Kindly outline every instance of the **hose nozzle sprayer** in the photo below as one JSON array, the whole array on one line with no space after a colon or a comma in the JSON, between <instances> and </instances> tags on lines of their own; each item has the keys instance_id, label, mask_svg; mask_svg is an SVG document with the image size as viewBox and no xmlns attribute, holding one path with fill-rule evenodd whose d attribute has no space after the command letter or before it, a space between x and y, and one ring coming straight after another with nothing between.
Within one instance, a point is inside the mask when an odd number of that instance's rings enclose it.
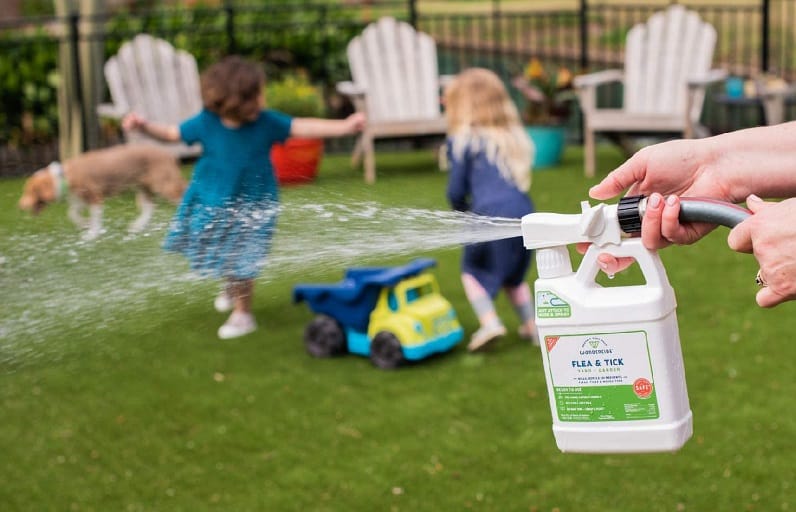
<instances>
[{"instance_id":1,"label":"hose nozzle sprayer","mask_svg":"<svg viewBox=\"0 0 796 512\"><path fill-rule=\"evenodd\" d=\"M623 198L616 204L610 205L601 203L591 207L587 201L581 202L581 214L563 214L540 212L527 215L522 218L522 231L524 244L527 249L535 249L560 246L580 242L590 242L600 246L608 244L619 244L623 234L629 235L639 233L647 202L646 196L629 196ZM732 228L750 215L749 211L735 204L703 198L681 198L681 208L679 218L681 222L702 222L718 224Z\"/></svg>"},{"instance_id":2,"label":"hose nozzle sprayer","mask_svg":"<svg viewBox=\"0 0 796 512\"><path fill-rule=\"evenodd\" d=\"M676 315L676 298L658 253L644 247L640 239L625 236L640 232L647 201L643 196L625 197L614 205L582 203L580 214L533 213L522 218L521 225L525 248L539 250L536 257L538 276L534 286L536 322L550 400L554 433L558 447L564 452L613 453L676 451L692 436L693 428ZM680 222L705 222L733 227L750 215L748 211L733 204L707 199L681 198ZM601 286L595 279L599 272L598 255L603 253L635 259L644 278L644 284ZM573 270L567 245L579 242L592 242L577 269Z\"/></svg>"}]
</instances>

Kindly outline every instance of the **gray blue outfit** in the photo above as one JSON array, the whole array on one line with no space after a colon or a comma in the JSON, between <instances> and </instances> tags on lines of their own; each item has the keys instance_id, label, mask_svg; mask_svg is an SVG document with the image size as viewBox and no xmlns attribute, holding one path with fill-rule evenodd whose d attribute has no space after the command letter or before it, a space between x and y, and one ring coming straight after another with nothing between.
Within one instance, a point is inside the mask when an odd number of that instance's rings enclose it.
<instances>
[{"instance_id":1,"label":"gray blue outfit","mask_svg":"<svg viewBox=\"0 0 796 512\"><path fill-rule=\"evenodd\" d=\"M460 211L468 211L479 215L508 218L520 218L535 211L533 203L528 194L518 189L516 185L502 176L496 165L488 160L484 150L467 147L458 159L452 150L452 140L447 141L447 150L450 172L447 190L447 198L454 209ZM462 272L473 275L489 294L494 299L502 287L515 287L523 282L531 263L532 252L525 249L519 231L518 237L468 245L464 248L462 260Z\"/></svg>"}]
</instances>

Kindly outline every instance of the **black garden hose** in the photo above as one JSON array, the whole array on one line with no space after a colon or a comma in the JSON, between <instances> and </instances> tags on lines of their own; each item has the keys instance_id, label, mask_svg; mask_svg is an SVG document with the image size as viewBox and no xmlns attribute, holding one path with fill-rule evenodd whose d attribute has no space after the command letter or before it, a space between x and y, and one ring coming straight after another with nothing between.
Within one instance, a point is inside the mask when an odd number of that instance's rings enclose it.
<instances>
[{"instance_id":1,"label":"black garden hose","mask_svg":"<svg viewBox=\"0 0 796 512\"><path fill-rule=\"evenodd\" d=\"M735 204L707 198L681 198L680 202L681 206L679 216L680 222L702 222L726 226L732 228L750 216L752 212ZM647 197L640 196L628 196L621 199L618 205L617 212L621 230L628 234L640 233L641 229L641 223L646 207Z\"/></svg>"}]
</instances>

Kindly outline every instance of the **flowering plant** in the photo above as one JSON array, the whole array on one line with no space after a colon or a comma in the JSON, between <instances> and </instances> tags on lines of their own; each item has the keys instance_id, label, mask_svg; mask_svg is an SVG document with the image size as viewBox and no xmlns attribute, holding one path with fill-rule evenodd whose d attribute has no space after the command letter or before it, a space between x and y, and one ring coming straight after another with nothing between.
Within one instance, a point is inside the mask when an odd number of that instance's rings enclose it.
<instances>
[{"instance_id":1,"label":"flowering plant","mask_svg":"<svg viewBox=\"0 0 796 512\"><path fill-rule=\"evenodd\" d=\"M267 106L295 117L325 117L326 109L322 91L311 83L305 73L297 72L285 76L282 80L268 82L264 89Z\"/></svg>"},{"instance_id":2,"label":"flowering plant","mask_svg":"<svg viewBox=\"0 0 796 512\"><path fill-rule=\"evenodd\" d=\"M512 83L522 94L526 101L526 108L523 114L524 123L540 125L563 124L568 116L574 95L572 88L573 75L566 67L559 67L553 72L545 68L538 59L534 58L525 66L522 74L514 78Z\"/></svg>"}]
</instances>

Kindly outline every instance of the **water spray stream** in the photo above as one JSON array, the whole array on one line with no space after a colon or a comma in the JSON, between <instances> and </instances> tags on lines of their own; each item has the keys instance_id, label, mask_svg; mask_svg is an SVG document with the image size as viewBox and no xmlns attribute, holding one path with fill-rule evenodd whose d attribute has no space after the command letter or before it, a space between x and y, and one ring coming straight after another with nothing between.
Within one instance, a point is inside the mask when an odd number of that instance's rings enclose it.
<instances>
[{"instance_id":1,"label":"water spray stream","mask_svg":"<svg viewBox=\"0 0 796 512\"><path fill-rule=\"evenodd\" d=\"M0 365L41 359L58 360L67 345L81 340L62 340L60 346L51 341L63 330L84 332L86 341L132 312L157 311L160 297L181 294L187 303L206 302L209 308L218 283L199 278L190 273L186 261L181 256L164 252L160 246L167 230L170 213L161 208L144 234L127 235L123 219L106 219L107 232L94 242L84 242L70 224L64 223L62 229L46 233L22 233L8 237L0 255L0 281L3 289L0 311ZM411 208L386 207L375 202L353 202L321 204L292 203L285 201L266 266L258 282L287 276L326 271L338 273L347 266L367 264L380 265L384 260L404 256L412 258L427 252L472 243L521 236L520 220L476 216L468 213Z\"/></svg>"}]
</instances>

